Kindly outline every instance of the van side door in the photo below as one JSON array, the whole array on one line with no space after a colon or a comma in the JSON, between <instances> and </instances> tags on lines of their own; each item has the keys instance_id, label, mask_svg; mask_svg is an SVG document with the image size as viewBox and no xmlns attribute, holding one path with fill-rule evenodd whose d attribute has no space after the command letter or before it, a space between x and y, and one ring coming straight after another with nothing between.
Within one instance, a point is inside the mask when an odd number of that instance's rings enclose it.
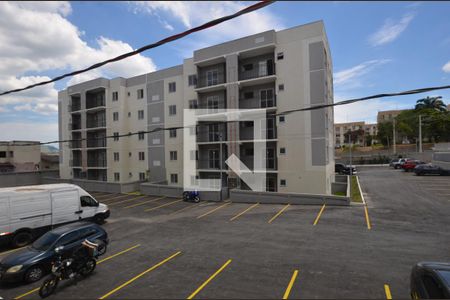
<instances>
[{"instance_id":1,"label":"van side door","mask_svg":"<svg viewBox=\"0 0 450 300\"><path fill-rule=\"evenodd\" d=\"M4 234L5 235L9 232L11 232L10 223L10 205L9 201L10 201L8 196L1 196L0 194L0 235Z\"/></svg>"},{"instance_id":2,"label":"van side door","mask_svg":"<svg viewBox=\"0 0 450 300\"><path fill-rule=\"evenodd\" d=\"M52 206L52 225L76 221L80 219L80 215L82 212L80 208L79 196L77 190L69 190L65 191L51 192Z\"/></svg>"}]
</instances>

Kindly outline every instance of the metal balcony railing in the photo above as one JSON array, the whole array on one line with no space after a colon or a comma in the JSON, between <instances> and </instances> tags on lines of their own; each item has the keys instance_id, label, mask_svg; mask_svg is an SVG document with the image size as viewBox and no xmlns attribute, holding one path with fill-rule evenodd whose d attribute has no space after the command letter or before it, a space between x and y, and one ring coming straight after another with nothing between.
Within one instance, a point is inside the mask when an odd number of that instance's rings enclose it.
<instances>
[{"instance_id":1,"label":"metal balcony railing","mask_svg":"<svg viewBox=\"0 0 450 300\"><path fill-rule=\"evenodd\" d=\"M81 122L76 122L78 123L69 123L68 125L68 129L71 130L77 130L81 129Z\"/></svg>"},{"instance_id":2,"label":"metal balcony railing","mask_svg":"<svg viewBox=\"0 0 450 300\"><path fill-rule=\"evenodd\" d=\"M101 98L88 98L86 102L86 109L89 109L97 107L104 107L105 105L105 99L103 95Z\"/></svg>"},{"instance_id":3,"label":"metal balcony railing","mask_svg":"<svg viewBox=\"0 0 450 300\"><path fill-rule=\"evenodd\" d=\"M273 95L273 97L268 99L261 99L258 97L248 99L242 98L239 99L239 108L244 109L261 108L265 108L276 107L277 103L276 99L276 95Z\"/></svg>"},{"instance_id":4,"label":"metal balcony railing","mask_svg":"<svg viewBox=\"0 0 450 300\"><path fill-rule=\"evenodd\" d=\"M69 148L73 148L71 149L78 148L82 148L82 141L80 140L76 140L74 141L70 141L69 144Z\"/></svg>"},{"instance_id":5,"label":"metal balcony railing","mask_svg":"<svg viewBox=\"0 0 450 300\"><path fill-rule=\"evenodd\" d=\"M223 72L215 72L217 73L212 73L206 74L208 73L203 73L203 75L198 76L196 89L197 88L201 88L225 83L225 73Z\"/></svg>"},{"instance_id":6,"label":"metal balcony railing","mask_svg":"<svg viewBox=\"0 0 450 300\"><path fill-rule=\"evenodd\" d=\"M256 68L246 71L240 71L238 75L239 80L244 80L268 76L275 75L275 64L273 63L271 64L267 64L266 67L262 67L258 66Z\"/></svg>"},{"instance_id":7,"label":"metal balcony railing","mask_svg":"<svg viewBox=\"0 0 450 300\"><path fill-rule=\"evenodd\" d=\"M69 112L73 112L81 110L81 103L79 102L74 102L76 103L69 104L68 108Z\"/></svg>"},{"instance_id":8,"label":"metal balcony railing","mask_svg":"<svg viewBox=\"0 0 450 300\"><path fill-rule=\"evenodd\" d=\"M81 159L73 159L71 160L70 161L70 166L73 167L81 167L82 164Z\"/></svg>"},{"instance_id":9,"label":"metal balcony railing","mask_svg":"<svg viewBox=\"0 0 450 300\"><path fill-rule=\"evenodd\" d=\"M106 159L100 158L102 159L89 159L87 162L87 166L90 167L106 167L107 163Z\"/></svg>"},{"instance_id":10,"label":"metal balcony railing","mask_svg":"<svg viewBox=\"0 0 450 300\"><path fill-rule=\"evenodd\" d=\"M89 139L88 137L87 142L87 148L93 148L106 147L107 141L106 143L106 138L95 138Z\"/></svg>"},{"instance_id":11,"label":"metal balcony railing","mask_svg":"<svg viewBox=\"0 0 450 300\"><path fill-rule=\"evenodd\" d=\"M86 126L87 128L91 128L106 127L106 119L87 119Z\"/></svg>"}]
</instances>

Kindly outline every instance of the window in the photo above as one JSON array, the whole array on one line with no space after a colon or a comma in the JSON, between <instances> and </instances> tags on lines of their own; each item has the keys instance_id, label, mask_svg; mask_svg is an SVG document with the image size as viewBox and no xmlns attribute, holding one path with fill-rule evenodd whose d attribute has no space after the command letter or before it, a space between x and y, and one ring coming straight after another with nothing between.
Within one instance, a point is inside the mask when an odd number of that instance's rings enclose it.
<instances>
[{"instance_id":1,"label":"window","mask_svg":"<svg viewBox=\"0 0 450 300\"><path fill-rule=\"evenodd\" d=\"M195 99L191 100L189 100L189 108L192 109L197 109L198 107L198 101Z\"/></svg>"},{"instance_id":2,"label":"window","mask_svg":"<svg viewBox=\"0 0 450 300\"><path fill-rule=\"evenodd\" d=\"M218 84L218 71L216 70L209 70L211 71L207 71L207 86L216 85Z\"/></svg>"},{"instance_id":3,"label":"window","mask_svg":"<svg viewBox=\"0 0 450 300\"><path fill-rule=\"evenodd\" d=\"M112 101L118 101L118 92L116 91L117 92L113 92L112 95Z\"/></svg>"},{"instance_id":4,"label":"window","mask_svg":"<svg viewBox=\"0 0 450 300\"><path fill-rule=\"evenodd\" d=\"M115 141L119 141L119 133L118 132L114 132L113 135L114 136L113 140Z\"/></svg>"},{"instance_id":5,"label":"window","mask_svg":"<svg viewBox=\"0 0 450 300\"><path fill-rule=\"evenodd\" d=\"M219 106L219 96L215 95L217 96L208 96L207 99L207 105L208 113L214 113L218 112Z\"/></svg>"},{"instance_id":6,"label":"window","mask_svg":"<svg viewBox=\"0 0 450 300\"><path fill-rule=\"evenodd\" d=\"M209 140L207 141L219 141L220 134L219 131L219 124L209 124L208 127L208 134Z\"/></svg>"},{"instance_id":7,"label":"window","mask_svg":"<svg viewBox=\"0 0 450 300\"><path fill-rule=\"evenodd\" d=\"M430 299L441 299L445 298L445 296L442 290L442 289L436 281L431 275L425 274L422 278L422 280L428 295Z\"/></svg>"},{"instance_id":8,"label":"window","mask_svg":"<svg viewBox=\"0 0 450 300\"><path fill-rule=\"evenodd\" d=\"M176 115L176 105L169 105L169 115Z\"/></svg>"},{"instance_id":9,"label":"window","mask_svg":"<svg viewBox=\"0 0 450 300\"><path fill-rule=\"evenodd\" d=\"M267 76L268 74L267 61L260 61L258 64L259 67L258 72L258 76Z\"/></svg>"},{"instance_id":10,"label":"window","mask_svg":"<svg viewBox=\"0 0 450 300\"><path fill-rule=\"evenodd\" d=\"M144 96L144 90L142 89L138 89L137 92L137 99L142 99Z\"/></svg>"},{"instance_id":11,"label":"window","mask_svg":"<svg viewBox=\"0 0 450 300\"><path fill-rule=\"evenodd\" d=\"M119 152L114 152L113 157L114 155L114 161L119 161Z\"/></svg>"},{"instance_id":12,"label":"window","mask_svg":"<svg viewBox=\"0 0 450 300\"><path fill-rule=\"evenodd\" d=\"M6 151L0 151L0 158L6 158Z\"/></svg>"},{"instance_id":13,"label":"window","mask_svg":"<svg viewBox=\"0 0 450 300\"><path fill-rule=\"evenodd\" d=\"M98 230L96 228L92 227L86 227L88 228L84 228L79 231L80 233L80 239L84 239L90 237L90 236L98 233Z\"/></svg>"},{"instance_id":14,"label":"window","mask_svg":"<svg viewBox=\"0 0 450 300\"><path fill-rule=\"evenodd\" d=\"M128 112L128 117L131 117L131 112Z\"/></svg>"},{"instance_id":15,"label":"window","mask_svg":"<svg viewBox=\"0 0 450 300\"><path fill-rule=\"evenodd\" d=\"M254 97L254 92L252 91L248 92L245 92L244 95L244 99L253 99Z\"/></svg>"},{"instance_id":16,"label":"window","mask_svg":"<svg viewBox=\"0 0 450 300\"><path fill-rule=\"evenodd\" d=\"M278 87L279 92L280 91L284 91L284 84L279 84Z\"/></svg>"},{"instance_id":17,"label":"window","mask_svg":"<svg viewBox=\"0 0 450 300\"><path fill-rule=\"evenodd\" d=\"M89 196L81 196L80 198L80 202L82 207L94 207L98 206L98 203L93 199Z\"/></svg>"},{"instance_id":18,"label":"window","mask_svg":"<svg viewBox=\"0 0 450 300\"><path fill-rule=\"evenodd\" d=\"M140 172L139 175L139 181L145 181L146 180L145 177L145 173L144 172Z\"/></svg>"},{"instance_id":19,"label":"window","mask_svg":"<svg viewBox=\"0 0 450 300\"><path fill-rule=\"evenodd\" d=\"M176 91L176 82L170 82L169 85L169 93L177 92Z\"/></svg>"},{"instance_id":20,"label":"window","mask_svg":"<svg viewBox=\"0 0 450 300\"><path fill-rule=\"evenodd\" d=\"M284 58L284 53L282 52L278 52L277 55L277 60L283 60Z\"/></svg>"},{"instance_id":21,"label":"window","mask_svg":"<svg viewBox=\"0 0 450 300\"><path fill-rule=\"evenodd\" d=\"M119 113L117 112L113 112L113 121L118 121L119 119Z\"/></svg>"},{"instance_id":22,"label":"window","mask_svg":"<svg viewBox=\"0 0 450 300\"><path fill-rule=\"evenodd\" d=\"M145 160L145 153L143 152L139 152L139 160Z\"/></svg>"},{"instance_id":23,"label":"window","mask_svg":"<svg viewBox=\"0 0 450 300\"><path fill-rule=\"evenodd\" d=\"M145 133L143 132L139 132L138 135L138 140L144 140L145 136Z\"/></svg>"},{"instance_id":24,"label":"window","mask_svg":"<svg viewBox=\"0 0 450 300\"><path fill-rule=\"evenodd\" d=\"M175 129L170 129L169 132L169 137L171 138L175 138L177 135L177 130Z\"/></svg>"},{"instance_id":25,"label":"window","mask_svg":"<svg viewBox=\"0 0 450 300\"><path fill-rule=\"evenodd\" d=\"M177 151L170 151L170 160L173 161L173 160L177 160Z\"/></svg>"},{"instance_id":26,"label":"window","mask_svg":"<svg viewBox=\"0 0 450 300\"><path fill-rule=\"evenodd\" d=\"M271 89L266 89L264 90L260 90L260 95L261 107L264 108L269 107L273 107L274 105L274 99L273 90Z\"/></svg>"},{"instance_id":27,"label":"window","mask_svg":"<svg viewBox=\"0 0 450 300\"><path fill-rule=\"evenodd\" d=\"M285 116L279 116L279 121L280 123L284 123L285 121Z\"/></svg>"},{"instance_id":28,"label":"window","mask_svg":"<svg viewBox=\"0 0 450 300\"><path fill-rule=\"evenodd\" d=\"M140 120L144 119L144 110L138 110L138 120Z\"/></svg>"},{"instance_id":29,"label":"window","mask_svg":"<svg viewBox=\"0 0 450 300\"><path fill-rule=\"evenodd\" d=\"M120 173L116 172L115 174L114 172L114 180L116 181L120 181Z\"/></svg>"},{"instance_id":30,"label":"window","mask_svg":"<svg viewBox=\"0 0 450 300\"><path fill-rule=\"evenodd\" d=\"M170 175L171 181L171 183L178 183L178 174L172 174Z\"/></svg>"},{"instance_id":31,"label":"window","mask_svg":"<svg viewBox=\"0 0 450 300\"><path fill-rule=\"evenodd\" d=\"M132 156L132 152L129 152L129 157L131 157Z\"/></svg>"},{"instance_id":32,"label":"window","mask_svg":"<svg viewBox=\"0 0 450 300\"><path fill-rule=\"evenodd\" d=\"M285 153L286 155L286 148L282 147L280 149L280 154L284 155Z\"/></svg>"},{"instance_id":33,"label":"window","mask_svg":"<svg viewBox=\"0 0 450 300\"><path fill-rule=\"evenodd\" d=\"M284 179L280 179L280 186L282 187L286 187L286 180Z\"/></svg>"},{"instance_id":34,"label":"window","mask_svg":"<svg viewBox=\"0 0 450 300\"><path fill-rule=\"evenodd\" d=\"M253 64L249 63L251 64L247 64L243 65L243 71L249 71L253 69Z\"/></svg>"},{"instance_id":35,"label":"window","mask_svg":"<svg viewBox=\"0 0 450 300\"><path fill-rule=\"evenodd\" d=\"M58 241L56 246L66 246L78 241L79 237L79 233L78 231L74 231L66 234L61 238Z\"/></svg>"},{"instance_id":36,"label":"window","mask_svg":"<svg viewBox=\"0 0 450 300\"><path fill-rule=\"evenodd\" d=\"M130 92L127 92L127 96L129 97L130 96Z\"/></svg>"},{"instance_id":37,"label":"window","mask_svg":"<svg viewBox=\"0 0 450 300\"><path fill-rule=\"evenodd\" d=\"M219 168L219 150L209 150L209 168Z\"/></svg>"},{"instance_id":38,"label":"window","mask_svg":"<svg viewBox=\"0 0 450 300\"><path fill-rule=\"evenodd\" d=\"M194 73L194 75L189 75L188 78L188 85L191 86L196 86L197 84L197 77Z\"/></svg>"}]
</instances>

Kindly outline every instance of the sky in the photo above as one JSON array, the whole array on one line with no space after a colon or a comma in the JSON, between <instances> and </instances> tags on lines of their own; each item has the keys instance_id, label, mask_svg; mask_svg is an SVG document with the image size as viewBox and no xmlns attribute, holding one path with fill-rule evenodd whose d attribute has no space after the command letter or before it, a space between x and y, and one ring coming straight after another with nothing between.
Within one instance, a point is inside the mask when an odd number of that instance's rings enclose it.
<instances>
[{"instance_id":1,"label":"sky","mask_svg":"<svg viewBox=\"0 0 450 300\"><path fill-rule=\"evenodd\" d=\"M279 30L323 19L330 46L333 65L335 102L368 95L450 84L450 2L358 2L344 1L322 2L287 2L278 2L255 12L114 64L52 84L11 95L0 96L0 140L28 140L51 141L58 139L57 100L59 91L73 84L102 76L108 78L129 77L181 64L184 58L191 57L194 50L271 29ZM129 51L221 16L232 13L255 2L186 2L178 1L166 2L0 2L0 91L21 87L59 75ZM379 99L335 108L335 123L357 121L376 122L376 115L379 110L412 108L416 100L427 96L442 96L445 103L450 105L450 89L423 94Z\"/></svg>"}]
</instances>

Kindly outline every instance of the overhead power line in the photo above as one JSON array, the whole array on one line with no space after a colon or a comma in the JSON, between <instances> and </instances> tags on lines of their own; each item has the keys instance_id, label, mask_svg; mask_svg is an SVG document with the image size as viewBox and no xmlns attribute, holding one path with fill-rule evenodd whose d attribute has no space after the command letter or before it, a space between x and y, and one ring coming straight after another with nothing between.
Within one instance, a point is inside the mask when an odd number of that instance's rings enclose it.
<instances>
[{"instance_id":1,"label":"overhead power line","mask_svg":"<svg viewBox=\"0 0 450 300\"><path fill-rule=\"evenodd\" d=\"M0 93L1 96L26 90L31 89L35 87L44 85L64 79L64 78L74 76L103 66L138 54L147 50L158 47L165 44L179 39L198 31L201 31L237 17L257 10L274 3L275 1L264 0L247 7L233 14L216 19L185 31L168 37L154 43L146 45L138 49L92 65L86 68L74 71L61 75L49 80L43 81L21 88L9 90Z\"/></svg>"},{"instance_id":2,"label":"overhead power line","mask_svg":"<svg viewBox=\"0 0 450 300\"><path fill-rule=\"evenodd\" d=\"M277 116L291 114L297 112L308 111L320 109L337 106L346 105L358 102L366 101L372 99L397 96L416 94L437 90L450 89L450 85L445 86L441 86L417 89L400 92L392 93L388 93L378 94L370 96L340 101L341 102L313 106L291 110L286 111L278 113L272 115ZM189 128L193 128L193 126L179 126L177 127L171 127L169 128L159 127L152 130L145 131L131 132L124 134L114 136L109 136L94 138L90 138L63 140L59 140L46 142L23 144L16 146L32 146L49 144L73 142L87 140L101 140L110 138L114 138L131 136L141 134L149 134L162 131L169 130L175 130ZM211 123L226 123L239 122L239 121L215 121Z\"/></svg>"}]
</instances>

